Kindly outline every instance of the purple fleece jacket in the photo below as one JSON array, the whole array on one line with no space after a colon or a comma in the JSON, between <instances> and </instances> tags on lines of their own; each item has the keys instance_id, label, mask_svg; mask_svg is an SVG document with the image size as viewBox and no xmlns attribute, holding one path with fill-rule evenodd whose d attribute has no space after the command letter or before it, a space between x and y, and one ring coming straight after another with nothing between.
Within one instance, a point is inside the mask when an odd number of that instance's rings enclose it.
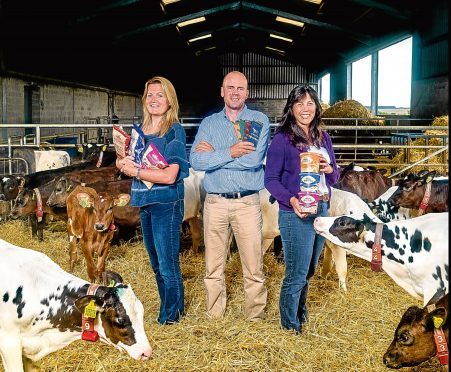
<instances>
[{"instance_id":1,"label":"purple fleece jacket","mask_svg":"<svg viewBox=\"0 0 451 372\"><path fill-rule=\"evenodd\" d=\"M292 210L289 199L293 196L297 197L300 186L300 153L303 152L291 144L290 140L285 134L277 133L273 138L271 142L267 153L264 182L266 188L274 198L278 201L280 210ZM331 194L330 187L339 180L339 173L330 137L327 132L323 132L323 141L322 146L326 149L329 154L333 171L331 174L326 174L326 181L330 196Z\"/></svg>"}]
</instances>

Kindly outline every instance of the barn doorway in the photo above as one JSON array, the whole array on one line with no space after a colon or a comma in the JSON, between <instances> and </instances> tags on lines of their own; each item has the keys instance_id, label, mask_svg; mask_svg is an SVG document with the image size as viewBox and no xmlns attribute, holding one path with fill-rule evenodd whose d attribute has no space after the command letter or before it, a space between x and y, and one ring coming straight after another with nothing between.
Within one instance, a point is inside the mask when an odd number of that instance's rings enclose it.
<instances>
[{"instance_id":1,"label":"barn doorway","mask_svg":"<svg viewBox=\"0 0 451 372\"><path fill-rule=\"evenodd\" d=\"M24 86L24 124L40 124L40 87L32 83ZM33 128L25 128L25 135L35 134L35 132Z\"/></svg>"}]
</instances>

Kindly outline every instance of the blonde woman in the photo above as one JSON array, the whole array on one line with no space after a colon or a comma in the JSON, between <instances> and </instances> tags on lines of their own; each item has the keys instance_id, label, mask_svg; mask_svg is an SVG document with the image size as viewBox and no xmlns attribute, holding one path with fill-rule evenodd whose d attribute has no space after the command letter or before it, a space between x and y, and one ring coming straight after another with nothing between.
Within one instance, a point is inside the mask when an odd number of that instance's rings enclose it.
<instances>
[{"instance_id":1,"label":"blonde woman","mask_svg":"<svg viewBox=\"0 0 451 372\"><path fill-rule=\"evenodd\" d=\"M145 151L150 143L154 145L168 162L169 166L163 169L141 169L139 164L134 162L134 157L130 156L117 160L116 165L122 172L129 176L134 177L131 190L131 206L140 207L140 217L144 244L149 255L152 268L155 274L160 300L160 309L158 320L159 324L171 324L179 321L184 312L184 292L179 260L180 238L180 227L184 212L184 178L188 176L189 168L186 153L186 137L184 129L178 122L178 113L179 107L176 92L171 82L165 78L156 76L146 82L142 98L143 108L143 121L141 128L144 135ZM149 181L155 184L150 189L141 181Z\"/></svg>"}]
</instances>

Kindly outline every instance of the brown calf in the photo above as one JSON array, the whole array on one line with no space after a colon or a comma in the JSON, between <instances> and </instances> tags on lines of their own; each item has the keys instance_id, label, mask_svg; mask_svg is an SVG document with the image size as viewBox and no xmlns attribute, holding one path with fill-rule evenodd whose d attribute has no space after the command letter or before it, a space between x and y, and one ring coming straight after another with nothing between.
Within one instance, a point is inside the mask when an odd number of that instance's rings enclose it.
<instances>
[{"instance_id":1,"label":"brown calf","mask_svg":"<svg viewBox=\"0 0 451 372\"><path fill-rule=\"evenodd\" d=\"M355 171L350 169L349 171L347 166L342 172L338 181L334 186L335 188L354 193L370 202L377 198L394 185L394 180L384 176L381 172L373 170Z\"/></svg>"},{"instance_id":2,"label":"brown calf","mask_svg":"<svg viewBox=\"0 0 451 372\"><path fill-rule=\"evenodd\" d=\"M63 176L56 181L54 188L47 201L48 206L57 207L65 207L68 196L80 182L75 181L68 177ZM139 208L127 205L123 207L113 207L114 222L120 229L120 233L122 227L133 228L137 228L140 224ZM126 179L107 182L103 181L92 183L87 181L85 185L91 187L98 192L106 191L113 197L122 193L130 194L132 179Z\"/></svg>"},{"instance_id":3,"label":"brown calf","mask_svg":"<svg viewBox=\"0 0 451 372\"><path fill-rule=\"evenodd\" d=\"M67 226L69 238L70 264L70 270L72 273L77 257L77 240L79 240L84 254L87 265L88 278L93 282L97 279L101 281L103 272L105 271L105 263L114 231L110 227L113 221L113 206L125 206L130 200L130 194L121 194L114 198L109 194L105 192L97 193L93 188L81 186L77 186L69 195L67 199L67 209L68 217ZM94 253L97 253L97 265L94 264Z\"/></svg>"},{"instance_id":4,"label":"brown calf","mask_svg":"<svg viewBox=\"0 0 451 372\"><path fill-rule=\"evenodd\" d=\"M442 328L444 332L447 344L448 343L449 323L447 318L448 304L448 293L436 303L436 309L430 312L425 307L422 309L416 306L409 307L402 317L395 332L394 338L383 358L383 363L390 368L399 368L409 366L415 366L435 356L437 352L434 337L434 319L442 322Z\"/></svg>"}]
</instances>

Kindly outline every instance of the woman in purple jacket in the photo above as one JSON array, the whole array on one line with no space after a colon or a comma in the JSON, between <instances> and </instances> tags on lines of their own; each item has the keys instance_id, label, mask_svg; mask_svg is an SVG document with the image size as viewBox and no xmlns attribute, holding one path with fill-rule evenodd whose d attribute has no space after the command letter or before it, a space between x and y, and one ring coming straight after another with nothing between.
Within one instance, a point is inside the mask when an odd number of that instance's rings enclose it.
<instances>
[{"instance_id":1,"label":"woman in purple jacket","mask_svg":"<svg viewBox=\"0 0 451 372\"><path fill-rule=\"evenodd\" d=\"M309 280L314 274L325 239L314 232L313 223L316 216L328 216L328 197L319 200L317 214L302 213L299 205L298 194L300 190L300 153L305 152L315 152L321 154L320 171L323 183L327 185L328 195L330 195L330 187L338 180L339 174L330 136L320 127L321 119L321 106L316 91L308 85L296 86L290 93L283 112L283 116L270 145L267 154L265 176L265 187L279 203L279 226L283 245L286 270L280 293L280 310L282 327L289 330L293 329L297 333L302 333L302 325L307 319L306 299L308 290Z\"/></svg>"}]
</instances>

